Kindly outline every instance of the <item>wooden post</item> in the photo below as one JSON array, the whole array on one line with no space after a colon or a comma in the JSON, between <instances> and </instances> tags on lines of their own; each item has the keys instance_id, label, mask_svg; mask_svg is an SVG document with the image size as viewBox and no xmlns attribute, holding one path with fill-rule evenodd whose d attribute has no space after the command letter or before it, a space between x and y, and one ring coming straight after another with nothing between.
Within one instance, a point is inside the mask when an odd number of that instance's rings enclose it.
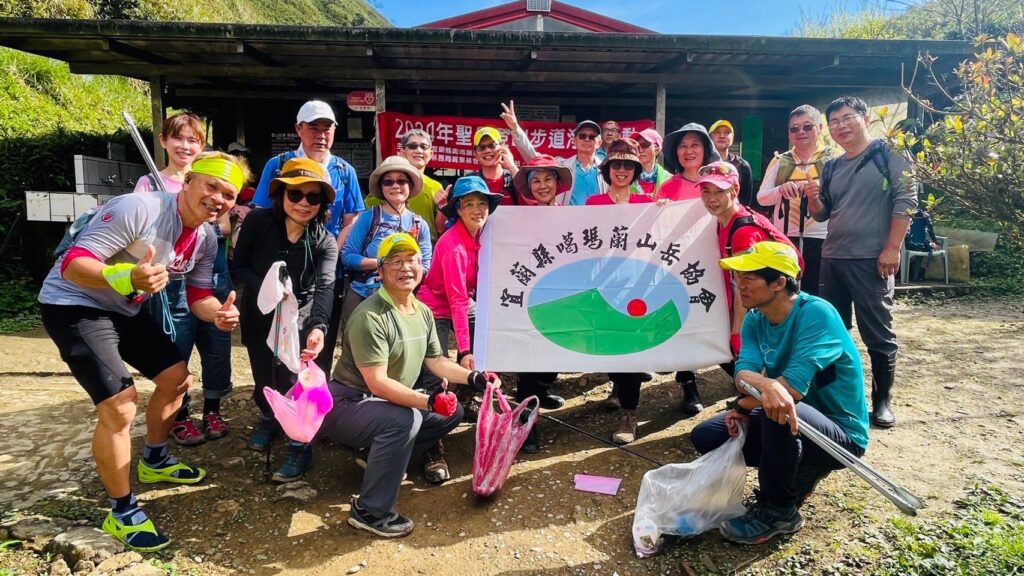
<instances>
[{"instance_id":1,"label":"wooden post","mask_svg":"<svg viewBox=\"0 0 1024 576\"><path fill-rule=\"evenodd\" d=\"M165 117L165 109L163 105L163 98L164 80L162 76L155 76L150 79L149 83L151 95L151 107L153 142L153 157L158 169L163 169L166 165L165 154L160 144L159 139Z\"/></svg>"},{"instance_id":2,"label":"wooden post","mask_svg":"<svg viewBox=\"0 0 1024 576\"><path fill-rule=\"evenodd\" d=\"M381 144L381 139L379 136L379 114L385 112L386 108L386 95L385 80L378 78L375 82L375 107L374 128L375 132L374 136L376 156L374 167L378 163L383 160Z\"/></svg>"},{"instance_id":3,"label":"wooden post","mask_svg":"<svg viewBox=\"0 0 1024 576\"><path fill-rule=\"evenodd\" d=\"M666 132L666 84L660 81L656 86L656 95L655 114L656 128L658 132L664 136Z\"/></svg>"},{"instance_id":4,"label":"wooden post","mask_svg":"<svg viewBox=\"0 0 1024 576\"><path fill-rule=\"evenodd\" d=\"M236 115L235 133L236 131L235 141L243 145L243 147L246 143L245 134L245 120L244 107L242 103L238 102L235 107Z\"/></svg>"}]
</instances>

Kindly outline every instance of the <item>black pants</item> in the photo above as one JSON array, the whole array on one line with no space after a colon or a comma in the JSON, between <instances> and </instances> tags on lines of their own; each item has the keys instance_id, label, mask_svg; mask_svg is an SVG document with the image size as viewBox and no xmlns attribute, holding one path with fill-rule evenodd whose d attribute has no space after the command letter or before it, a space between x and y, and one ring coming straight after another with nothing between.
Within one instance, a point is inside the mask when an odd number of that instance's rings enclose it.
<instances>
[{"instance_id":1,"label":"black pants","mask_svg":"<svg viewBox=\"0 0 1024 576\"><path fill-rule=\"evenodd\" d=\"M519 373L515 398L516 402L521 402L530 396L535 395L539 396L544 395L557 379L558 373Z\"/></svg>"},{"instance_id":2,"label":"black pants","mask_svg":"<svg viewBox=\"0 0 1024 576\"><path fill-rule=\"evenodd\" d=\"M246 347L249 358L254 384L253 398L263 417L273 419L273 412L263 392L264 388L271 387L282 394L286 393L295 382L298 377L282 364L275 366L273 350L260 342L255 345Z\"/></svg>"},{"instance_id":3,"label":"black pants","mask_svg":"<svg viewBox=\"0 0 1024 576\"><path fill-rule=\"evenodd\" d=\"M822 239L803 237L803 247L801 252L804 262L804 267L800 284L800 290L811 295L819 295L819 290L821 259L821 251L824 240ZM790 239L795 246L800 246L800 238L791 236Z\"/></svg>"},{"instance_id":4,"label":"black pants","mask_svg":"<svg viewBox=\"0 0 1024 576\"><path fill-rule=\"evenodd\" d=\"M607 373L614 386L622 409L631 410L637 409L639 404L641 383L643 374L637 373Z\"/></svg>"}]
</instances>

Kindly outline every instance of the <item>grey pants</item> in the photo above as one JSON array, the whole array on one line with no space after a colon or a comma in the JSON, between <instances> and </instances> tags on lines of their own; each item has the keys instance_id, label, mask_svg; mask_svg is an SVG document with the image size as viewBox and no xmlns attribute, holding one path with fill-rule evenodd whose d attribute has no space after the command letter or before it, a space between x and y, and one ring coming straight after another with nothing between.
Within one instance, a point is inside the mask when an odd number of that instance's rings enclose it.
<instances>
[{"instance_id":1,"label":"grey pants","mask_svg":"<svg viewBox=\"0 0 1024 576\"><path fill-rule=\"evenodd\" d=\"M462 407L458 406L455 414L446 418L431 412L398 406L380 398L376 398L332 379L329 386L335 405L326 417L318 435L356 449L369 447L370 451L359 497L360 504L377 517L387 516L392 512L405 471L412 456L420 454L458 426L463 417Z\"/></svg>"},{"instance_id":2,"label":"grey pants","mask_svg":"<svg viewBox=\"0 0 1024 576\"><path fill-rule=\"evenodd\" d=\"M819 295L834 306L839 313L847 329L852 327L852 313L856 313L857 325L861 338L869 352L884 356L894 362L898 349L896 336L892 328L892 313L895 277L880 278L877 267L877 259L843 259L821 258Z\"/></svg>"}]
</instances>

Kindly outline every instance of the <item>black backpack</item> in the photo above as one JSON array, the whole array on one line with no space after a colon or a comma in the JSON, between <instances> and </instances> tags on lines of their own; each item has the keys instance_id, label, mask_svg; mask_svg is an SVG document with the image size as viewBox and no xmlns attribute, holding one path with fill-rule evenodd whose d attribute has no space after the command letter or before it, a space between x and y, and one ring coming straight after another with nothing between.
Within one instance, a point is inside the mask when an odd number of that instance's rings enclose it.
<instances>
[{"instance_id":1,"label":"black backpack","mask_svg":"<svg viewBox=\"0 0 1024 576\"><path fill-rule=\"evenodd\" d=\"M888 191L891 186L891 179L887 157L889 149L885 140L876 139L869 145L868 149L855 168L854 173L857 173L866 166L869 161L873 163L883 178L883 191ZM843 156L838 156L827 161L821 173L820 182L820 195L823 203L831 209L831 198L829 188L830 181L835 169L835 163Z\"/></svg>"}]
</instances>

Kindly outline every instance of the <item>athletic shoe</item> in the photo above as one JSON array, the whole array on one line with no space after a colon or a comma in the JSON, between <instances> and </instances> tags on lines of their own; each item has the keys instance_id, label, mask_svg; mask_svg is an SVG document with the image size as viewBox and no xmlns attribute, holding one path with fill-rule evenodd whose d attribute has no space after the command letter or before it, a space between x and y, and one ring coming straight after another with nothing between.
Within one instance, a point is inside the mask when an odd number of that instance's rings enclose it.
<instances>
[{"instance_id":1,"label":"athletic shoe","mask_svg":"<svg viewBox=\"0 0 1024 576\"><path fill-rule=\"evenodd\" d=\"M174 440L178 445L187 447L196 446L204 443L206 439L203 433L196 426L191 418L174 421L170 433Z\"/></svg>"},{"instance_id":2,"label":"athletic shoe","mask_svg":"<svg viewBox=\"0 0 1024 576\"><path fill-rule=\"evenodd\" d=\"M804 526L804 520L796 507L783 507L775 506L762 502L757 502L748 508L746 513L742 516L725 521L720 524L719 530L723 537L735 543L754 545L764 544L772 538L781 534L791 534L799 531Z\"/></svg>"},{"instance_id":3,"label":"athletic shoe","mask_svg":"<svg viewBox=\"0 0 1024 576\"><path fill-rule=\"evenodd\" d=\"M268 450L273 439L276 435L277 429L275 421L271 419L261 417L256 423L248 441L248 447L252 450L260 452L264 452Z\"/></svg>"},{"instance_id":4,"label":"athletic shoe","mask_svg":"<svg viewBox=\"0 0 1024 576\"><path fill-rule=\"evenodd\" d=\"M440 439L435 445L424 452L423 459L423 471L425 479L432 484L440 484L450 479L451 477L448 465L445 459L445 452L443 443Z\"/></svg>"},{"instance_id":5,"label":"athletic shoe","mask_svg":"<svg viewBox=\"0 0 1024 576\"><path fill-rule=\"evenodd\" d=\"M637 417L636 410L624 410L620 411L620 418L618 426L611 436L611 441L618 445L622 445L631 443L635 440L637 425Z\"/></svg>"},{"instance_id":6,"label":"athletic shoe","mask_svg":"<svg viewBox=\"0 0 1024 576\"><path fill-rule=\"evenodd\" d=\"M113 512L109 512L102 524L102 530L124 544L129 548L137 552L154 552L167 547L170 542L168 538L156 529L152 521L147 518L141 523L137 525L128 525L117 519Z\"/></svg>"},{"instance_id":7,"label":"athletic shoe","mask_svg":"<svg viewBox=\"0 0 1024 576\"><path fill-rule=\"evenodd\" d=\"M205 477L206 473L204 469L190 466L180 462L176 462L157 468L152 467L143 460L140 460L137 467L138 477L140 482L146 484L165 482L180 484L194 484L199 482Z\"/></svg>"},{"instance_id":8,"label":"athletic shoe","mask_svg":"<svg viewBox=\"0 0 1024 576\"><path fill-rule=\"evenodd\" d=\"M226 436L229 432L229 428L219 412L210 412L203 417L202 424L203 432L207 440L215 440Z\"/></svg>"},{"instance_id":9,"label":"athletic shoe","mask_svg":"<svg viewBox=\"0 0 1024 576\"><path fill-rule=\"evenodd\" d=\"M312 462L312 448L309 444L299 445L289 444L288 450L284 464L272 475L272 481L279 483L288 483L300 480L307 471L311 468Z\"/></svg>"},{"instance_id":10,"label":"athletic shoe","mask_svg":"<svg viewBox=\"0 0 1024 576\"><path fill-rule=\"evenodd\" d=\"M411 533L414 528L414 522L396 512L391 512L387 517L378 517L373 515L367 510L359 506L358 497L353 495L350 499L350 509L348 523L355 528L367 531L382 537L389 538L403 537Z\"/></svg>"}]
</instances>

